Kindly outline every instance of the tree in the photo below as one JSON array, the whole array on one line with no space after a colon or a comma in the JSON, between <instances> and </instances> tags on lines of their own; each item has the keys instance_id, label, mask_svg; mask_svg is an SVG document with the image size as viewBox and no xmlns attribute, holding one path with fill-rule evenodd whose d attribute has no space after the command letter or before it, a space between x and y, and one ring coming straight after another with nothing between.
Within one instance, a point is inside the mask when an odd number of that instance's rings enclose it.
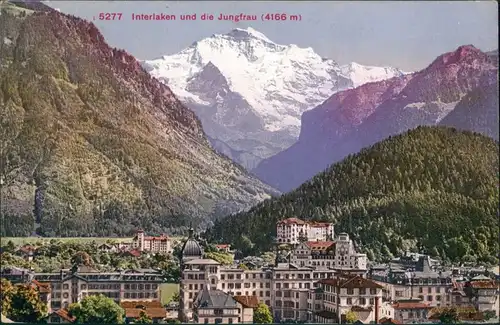
<instances>
[{"instance_id":1,"label":"tree","mask_svg":"<svg viewBox=\"0 0 500 325\"><path fill-rule=\"evenodd\" d=\"M205 258L210 259L212 259L218 262L223 265L229 265L233 264L234 260L232 255L230 254L225 253L221 252L209 252L205 254Z\"/></svg>"},{"instance_id":2,"label":"tree","mask_svg":"<svg viewBox=\"0 0 500 325\"><path fill-rule=\"evenodd\" d=\"M171 301L174 302L179 302L180 300L180 295L178 291L177 291L175 292L174 292L171 298Z\"/></svg>"},{"instance_id":3,"label":"tree","mask_svg":"<svg viewBox=\"0 0 500 325\"><path fill-rule=\"evenodd\" d=\"M16 247L14 243L10 240L9 240L6 245L6 246L3 247L4 252L14 253L16 249Z\"/></svg>"},{"instance_id":4,"label":"tree","mask_svg":"<svg viewBox=\"0 0 500 325\"><path fill-rule=\"evenodd\" d=\"M71 261L72 264L78 266L82 265L87 266L91 266L93 265L93 261L91 256L87 253L83 251L79 251L72 256Z\"/></svg>"},{"instance_id":5,"label":"tree","mask_svg":"<svg viewBox=\"0 0 500 325\"><path fill-rule=\"evenodd\" d=\"M298 238L298 240L300 243L305 242L309 241L308 240L308 239L303 230L300 230Z\"/></svg>"},{"instance_id":6,"label":"tree","mask_svg":"<svg viewBox=\"0 0 500 325\"><path fill-rule=\"evenodd\" d=\"M353 311L351 310L347 312L345 316L346 318L346 322L351 324L357 321L358 319L358 315Z\"/></svg>"},{"instance_id":7,"label":"tree","mask_svg":"<svg viewBox=\"0 0 500 325\"><path fill-rule=\"evenodd\" d=\"M12 296L14 292L14 287L11 283L11 282L4 278L2 278L1 280L0 287L0 291L1 307L0 313L4 315L8 315L10 313L11 307Z\"/></svg>"},{"instance_id":8,"label":"tree","mask_svg":"<svg viewBox=\"0 0 500 325\"><path fill-rule=\"evenodd\" d=\"M491 319L496 318L496 316L497 316L495 311L493 310L487 310L483 312L483 316L485 321L487 321Z\"/></svg>"},{"instance_id":9,"label":"tree","mask_svg":"<svg viewBox=\"0 0 500 325\"><path fill-rule=\"evenodd\" d=\"M93 295L85 297L80 303L74 303L69 306L69 311L71 315L75 317L77 322L82 323L99 323L104 324L123 323L124 310L110 298L103 295Z\"/></svg>"},{"instance_id":10,"label":"tree","mask_svg":"<svg viewBox=\"0 0 500 325\"><path fill-rule=\"evenodd\" d=\"M171 260L164 262L160 262L158 267L161 271L165 281L169 283L179 283L180 281L181 272L180 269L179 264Z\"/></svg>"},{"instance_id":11,"label":"tree","mask_svg":"<svg viewBox=\"0 0 500 325\"><path fill-rule=\"evenodd\" d=\"M6 316L17 322L24 322L26 323L37 322L46 317L48 309L46 304L41 300L39 292L31 285L24 284L15 286L11 296L11 305L10 312Z\"/></svg>"},{"instance_id":12,"label":"tree","mask_svg":"<svg viewBox=\"0 0 500 325\"><path fill-rule=\"evenodd\" d=\"M152 318L147 315L145 311L141 311L138 318L133 322L136 324L151 324L152 322Z\"/></svg>"},{"instance_id":13,"label":"tree","mask_svg":"<svg viewBox=\"0 0 500 325\"><path fill-rule=\"evenodd\" d=\"M265 304L261 302L258 306L254 312L253 321L258 324L269 324L273 322L273 318L270 311L268 306Z\"/></svg>"},{"instance_id":14,"label":"tree","mask_svg":"<svg viewBox=\"0 0 500 325\"><path fill-rule=\"evenodd\" d=\"M459 322L459 313L456 307L444 307L442 308L435 308L432 312L432 318L438 318L442 324L454 324Z\"/></svg>"}]
</instances>

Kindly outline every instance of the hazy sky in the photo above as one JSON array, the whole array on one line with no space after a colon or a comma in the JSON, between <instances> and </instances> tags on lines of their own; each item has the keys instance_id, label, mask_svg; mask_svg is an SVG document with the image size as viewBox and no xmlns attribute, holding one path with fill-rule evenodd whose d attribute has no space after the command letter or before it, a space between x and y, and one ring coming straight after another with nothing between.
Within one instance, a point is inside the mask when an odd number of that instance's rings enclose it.
<instances>
[{"instance_id":1,"label":"hazy sky","mask_svg":"<svg viewBox=\"0 0 500 325\"><path fill-rule=\"evenodd\" d=\"M111 46L123 48L140 59L150 59L179 51L196 41L216 33L225 33L236 27L253 27L278 44L296 44L302 47L311 47L322 56L331 58L342 64L354 61L366 65L394 66L409 71L424 68L438 55L455 49L460 45L471 44L485 51L498 49L498 6L496 1L403 1L399 2L381 1L358 2L322 1L272 2L160 1L51 1L50 5L64 12L94 21ZM187 21L131 21L131 13L140 14L163 13L180 15L195 13L199 16L204 13L218 14L254 14L275 13L298 14L302 16L302 21L272 22L259 22ZM122 13L122 21L98 21L99 13Z\"/></svg>"}]
</instances>

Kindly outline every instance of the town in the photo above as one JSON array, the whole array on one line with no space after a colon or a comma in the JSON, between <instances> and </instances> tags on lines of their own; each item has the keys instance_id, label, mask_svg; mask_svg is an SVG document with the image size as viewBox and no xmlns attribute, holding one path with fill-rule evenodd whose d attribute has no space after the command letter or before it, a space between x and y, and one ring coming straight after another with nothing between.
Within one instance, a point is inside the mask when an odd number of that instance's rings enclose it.
<instances>
[{"instance_id":1,"label":"town","mask_svg":"<svg viewBox=\"0 0 500 325\"><path fill-rule=\"evenodd\" d=\"M184 241L166 236L147 236L144 231L138 231L131 241L86 244L81 247L59 244L54 239L47 245L28 244L17 247L11 242L2 247L2 322L32 322L45 320L49 323L95 322L104 323L235 323L348 323L371 324L445 323L451 320L468 322L498 322L499 298L499 273L478 265L462 265L446 266L437 259L424 254L408 253L383 264L376 264L356 250L356 244L346 232L335 233L334 224L326 222L308 222L293 217L277 222L275 251L259 257L241 256L227 244L206 244L191 228ZM71 265L55 270L46 265L38 269L32 267L38 259L58 256L58 250L71 257ZM92 318L84 310L90 304L100 305L117 312L112 318ZM27 292L36 293L38 303L28 308L18 301L28 300ZM170 288L167 295L161 288Z\"/></svg>"}]
</instances>

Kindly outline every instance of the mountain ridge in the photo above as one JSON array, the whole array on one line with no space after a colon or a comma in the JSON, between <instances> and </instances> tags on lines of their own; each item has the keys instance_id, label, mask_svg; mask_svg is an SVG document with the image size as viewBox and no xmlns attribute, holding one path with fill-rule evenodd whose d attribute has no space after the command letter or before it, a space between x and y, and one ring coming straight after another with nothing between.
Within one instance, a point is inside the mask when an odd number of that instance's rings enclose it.
<instances>
[{"instance_id":1,"label":"mountain ridge","mask_svg":"<svg viewBox=\"0 0 500 325\"><path fill-rule=\"evenodd\" d=\"M270 158L264 160L252 171L261 179L283 191L288 191L298 186L333 163L374 143L388 137L422 125L437 125L469 91L496 83L498 68L488 55L469 45L458 47L455 51L438 56L427 68L418 72L377 82L364 84L356 88L337 93L315 108L303 113L300 140L287 149Z\"/></svg>"},{"instance_id":2,"label":"mountain ridge","mask_svg":"<svg viewBox=\"0 0 500 325\"><path fill-rule=\"evenodd\" d=\"M4 145L1 157L3 177L6 182L2 189L6 226L1 235L27 236L36 226L38 233L47 236L116 236L129 235L139 228L179 232L191 222L204 227L215 217L250 208L254 204L279 192L264 184L212 149L195 114L179 102L170 89L147 73L135 58L124 51L110 48L95 25L85 20L55 11L26 13L22 10L15 14L3 12L0 18L0 39L5 40L0 48L0 103L5 109L0 117L3 127L0 136Z\"/></svg>"},{"instance_id":3,"label":"mountain ridge","mask_svg":"<svg viewBox=\"0 0 500 325\"><path fill-rule=\"evenodd\" d=\"M287 148L295 141L299 134L301 113L320 103L334 92L356 86L366 82L404 74L401 70L389 67L373 67L363 66L356 63L340 66L334 60L322 58L311 48L301 48L294 44L288 45L281 45L274 42L261 33L251 28L244 29L238 28L226 34L216 34L196 42L178 53L153 60L142 61L143 66L153 75L169 85L187 106L193 109L201 119L204 129L211 138L224 142L237 152L244 152L258 160L269 156ZM220 93L211 91L210 95L199 89L189 89L189 82L194 82L198 84L209 83L217 88L225 88ZM197 74L205 69L208 64L218 68L204 74L211 78L220 80L220 85L201 77L197 80ZM238 125L244 124L247 119L246 114L250 114L254 122L249 129L241 130ZM233 157L236 161L251 170L254 166L253 162ZM234 125L226 125L226 121L222 116L238 122Z\"/></svg>"}]
</instances>

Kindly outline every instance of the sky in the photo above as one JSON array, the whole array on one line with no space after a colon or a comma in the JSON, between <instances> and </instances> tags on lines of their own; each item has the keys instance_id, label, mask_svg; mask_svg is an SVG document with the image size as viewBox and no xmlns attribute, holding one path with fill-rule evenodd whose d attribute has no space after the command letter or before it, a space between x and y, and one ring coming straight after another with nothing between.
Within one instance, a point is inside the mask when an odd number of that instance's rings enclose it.
<instances>
[{"instance_id":1,"label":"sky","mask_svg":"<svg viewBox=\"0 0 500 325\"><path fill-rule=\"evenodd\" d=\"M311 47L321 56L335 60L340 64L355 62L366 65L383 66L392 66L408 71L414 71L425 68L439 55L453 50L462 45L471 44L484 51L498 49L498 5L496 1L363 1L356 2L332 1L258 1L118 1L49 1L49 5L63 12L93 21L111 46L125 49L139 59L151 59L176 53L197 41L215 34L224 34L235 28L253 27L278 44L295 44L301 47ZM259 18L266 13L282 13L301 16L301 21L256 21L252 22L206 21L198 19L203 13L214 14L257 14ZM132 14L176 14L178 21L131 21ZM99 21L99 13L122 13L121 20ZM179 21L179 15L197 13L197 21Z\"/></svg>"}]
</instances>

